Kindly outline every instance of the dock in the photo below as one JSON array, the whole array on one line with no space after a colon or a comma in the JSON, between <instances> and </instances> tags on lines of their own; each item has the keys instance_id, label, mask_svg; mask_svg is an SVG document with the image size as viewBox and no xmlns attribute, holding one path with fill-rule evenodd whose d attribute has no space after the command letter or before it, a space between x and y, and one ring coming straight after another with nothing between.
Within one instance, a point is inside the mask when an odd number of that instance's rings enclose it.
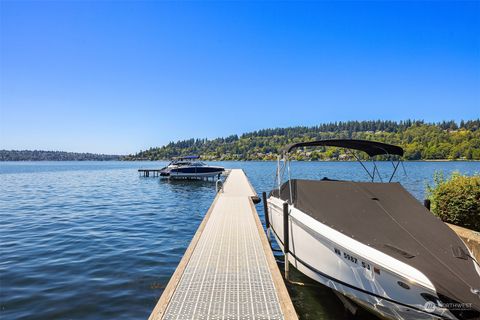
<instances>
[{"instance_id":1,"label":"dock","mask_svg":"<svg viewBox=\"0 0 480 320\"><path fill-rule=\"evenodd\" d=\"M253 202L258 197L243 171L239 169L233 169L229 173L222 188L217 194L172 277L151 314L148 320L175 319L275 319L298 320L297 316L272 252Z\"/></svg>"},{"instance_id":2,"label":"dock","mask_svg":"<svg viewBox=\"0 0 480 320\"><path fill-rule=\"evenodd\" d=\"M138 169L138 172L140 176L147 177L151 177L149 176L156 177L160 177L160 172L161 174L162 169L151 169L145 168L147 169ZM214 181L218 178L212 177L188 177L190 178L185 178L183 179L190 180L212 180ZM224 176L228 176L229 172L230 174L231 169L225 169L225 171L221 174ZM174 178L179 179L179 176Z\"/></svg>"},{"instance_id":3,"label":"dock","mask_svg":"<svg viewBox=\"0 0 480 320\"><path fill-rule=\"evenodd\" d=\"M161 175L160 174L161 169L138 169L139 174L144 176L145 177L150 177L150 175L151 173L153 177L157 177Z\"/></svg>"}]
</instances>

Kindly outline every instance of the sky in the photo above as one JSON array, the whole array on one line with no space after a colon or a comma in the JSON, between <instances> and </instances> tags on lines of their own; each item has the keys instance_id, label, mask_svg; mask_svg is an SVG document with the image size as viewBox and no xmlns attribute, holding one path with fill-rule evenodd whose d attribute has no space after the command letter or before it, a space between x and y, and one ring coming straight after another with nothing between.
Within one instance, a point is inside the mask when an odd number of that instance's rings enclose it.
<instances>
[{"instance_id":1,"label":"sky","mask_svg":"<svg viewBox=\"0 0 480 320\"><path fill-rule=\"evenodd\" d=\"M330 121L423 119L427 121L472 119L480 117L480 2L413 1L395 2L252 2L58 1L2 1L0 5L0 149L34 149L123 154L132 153L180 139L220 137L265 128L318 124Z\"/></svg>"}]
</instances>

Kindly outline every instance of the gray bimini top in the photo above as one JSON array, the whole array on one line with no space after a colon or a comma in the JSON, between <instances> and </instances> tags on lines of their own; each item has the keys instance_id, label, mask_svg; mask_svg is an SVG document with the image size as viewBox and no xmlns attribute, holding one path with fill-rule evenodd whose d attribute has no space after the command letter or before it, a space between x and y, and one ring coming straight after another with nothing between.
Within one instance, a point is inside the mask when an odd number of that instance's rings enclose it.
<instances>
[{"instance_id":1,"label":"gray bimini top","mask_svg":"<svg viewBox=\"0 0 480 320\"><path fill-rule=\"evenodd\" d=\"M460 319L480 319L480 296L472 292L476 289L480 289L480 279L467 249L459 237L444 223L432 214L398 183L379 183L365 182L302 180L295 179L282 184L280 191L273 190L270 194L289 202L291 185L292 202L295 207L322 223L346 235L414 267L426 275L434 286L442 303L471 303L471 309L450 311Z\"/></svg>"}]
</instances>

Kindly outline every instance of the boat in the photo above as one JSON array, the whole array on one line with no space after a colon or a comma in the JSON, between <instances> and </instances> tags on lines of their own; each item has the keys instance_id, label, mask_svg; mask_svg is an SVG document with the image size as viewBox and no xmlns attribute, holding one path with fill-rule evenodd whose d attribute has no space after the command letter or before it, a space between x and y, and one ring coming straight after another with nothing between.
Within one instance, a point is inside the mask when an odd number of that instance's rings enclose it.
<instances>
[{"instance_id":1,"label":"boat","mask_svg":"<svg viewBox=\"0 0 480 320\"><path fill-rule=\"evenodd\" d=\"M383 319L480 319L480 268L472 253L459 237L444 223L430 212L397 182L391 182L403 157L403 149L397 146L371 141L345 139L341 140L324 140L294 144L288 147L278 161L275 185L266 202L267 232L274 237L285 255L287 272L289 264L313 280L334 290L348 309L354 313L360 306ZM359 161L368 174L368 182L343 181L326 178L315 180L292 179L289 156L295 149L308 147L335 147L343 149ZM388 181L383 182L375 161L378 156L391 159L393 172ZM366 153L373 161L373 170L367 168L359 155L360 151Z\"/></svg>"},{"instance_id":2,"label":"boat","mask_svg":"<svg viewBox=\"0 0 480 320\"><path fill-rule=\"evenodd\" d=\"M160 170L160 176L167 178L195 179L205 178L214 177L212 178L219 177L226 170L222 167L216 166L209 166L203 162L199 161L200 156L185 156L173 159L168 165Z\"/></svg>"}]
</instances>

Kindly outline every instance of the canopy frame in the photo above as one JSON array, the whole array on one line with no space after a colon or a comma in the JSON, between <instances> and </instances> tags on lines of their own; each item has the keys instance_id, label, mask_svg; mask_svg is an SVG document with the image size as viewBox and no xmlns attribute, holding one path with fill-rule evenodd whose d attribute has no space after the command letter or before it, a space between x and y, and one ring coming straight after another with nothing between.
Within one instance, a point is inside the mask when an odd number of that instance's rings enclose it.
<instances>
[{"instance_id":1,"label":"canopy frame","mask_svg":"<svg viewBox=\"0 0 480 320\"><path fill-rule=\"evenodd\" d=\"M308 142L295 143L287 147L281 155L279 155L277 163L277 168L275 180L277 184L276 188L280 191L282 179L286 172L288 176L288 180L291 181L291 171L290 164L291 160L289 156L295 148L306 147L318 147L322 146L327 147L338 147L342 148L348 153L352 155L361 165L370 178L371 182L375 182L376 175L381 183L383 180L374 158L380 155L385 155L392 164L393 168L393 171L388 181L391 182L395 175L400 164L404 165L401 156L405 153L401 147L374 141L349 139L332 139L330 140L320 140ZM373 168L371 172L367 168L364 163L353 150L363 151L368 154L373 164ZM290 199L292 202L292 198L290 194Z\"/></svg>"}]
</instances>

